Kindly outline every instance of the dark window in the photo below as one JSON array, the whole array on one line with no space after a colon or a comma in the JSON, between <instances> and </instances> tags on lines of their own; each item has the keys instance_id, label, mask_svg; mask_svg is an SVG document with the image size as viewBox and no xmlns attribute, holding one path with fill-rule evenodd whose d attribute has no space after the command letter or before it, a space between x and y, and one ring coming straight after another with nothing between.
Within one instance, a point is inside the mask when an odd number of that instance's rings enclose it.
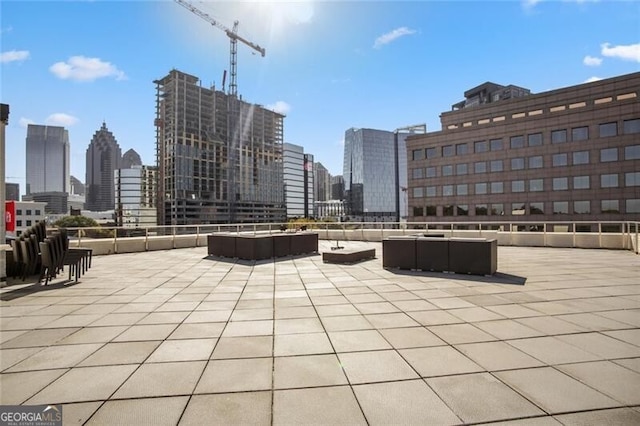
<instances>
[{"instance_id":1,"label":"dark window","mask_svg":"<svg viewBox=\"0 0 640 426\"><path fill-rule=\"evenodd\" d=\"M520 135L516 136L512 136L510 139L510 146L512 149L525 147L524 146L524 137L523 135Z\"/></svg>"},{"instance_id":2,"label":"dark window","mask_svg":"<svg viewBox=\"0 0 640 426\"><path fill-rule=\"evenodd\" d=\"M600 152L600 161L603 162L608 162L617 161L618 159L618 153L617 148L609 148L605 149L601 149Z\"/></svg>"},{"instance_id":3,"label":"dark window","mask_svg":"<svg viewBox=\"0 0 640 426\"><path fill-rule=\"evenodd\" d=\"M453 196L453 185L445 185L441 188L443 188L443 192L442 195L445 196Z\"/></svg>"},{"instance_id":4,"label":"dark window","mask_svg":"<svg viewBox=\"0 0 640 426\"><path fill-rule=\"evenodd\" d=\"M426 170L426 177L429 178L436 177L436 167L427 167Z\"/></svg>"},{"instance_id":5,"label":"dark window","mask_svg":"<svg viewBox=\"0 0 640 426\"><path fill-rule=\"evenodd\" d=\"M589 151L581 151L577 152L573 152L573 165L586 164L590 163L589 162Z\"/></svg>"},{"instance_id":6,"label":"dark window","mask_svg":"<svg viewBox=\"0 0 640 426\"><path fill-rule=\"evenodd\" d=\"M453 166L451 165L445 165L443 166L442 167L442 176L449 176L453 175Z\"/></svg>"},{"instance_id":7,"label":"dark window","mask_svg":"<svg viewBox=\"0 0 640 426\"><path fill-rule=\"evenodd\" d=\"M552 183L552 187L554 191L568 190L568 178L566 177L562 177L558 178L553 178Z\"/></svg>"},{"instance_id":8,"label":"dark window","mask_svg":"<svg viewBox=\"0 0 640 426\"><path fill-rule=\"evenodd\" d=\"M640 199L627 199L625 203L626 205L626 213L640 213Z\"/></svg>"},{"instance_id":9,"label":"dark window","mask_svg":"<svg viewBox=\"0 0 640 426\"><path fill-rule=\"evenodd\" d=\"M437 150L435 147L431 147L426 149L426 158L429 159L436 158L437 156Z\"/></svg>"},{"instance_id":10,"label":"dark window","mask_svg":"<svg viewBox=\"0 0 640 426\"><path fill-rule=\"evenodd\" d=\"M17 209L16 211L16 215L22 215L22 211L21 209Z\"/></svg>"},{"instance_id":11,"label":"dark window","mask_svg":"<svg viewBox=\"0 0 640 426\"><path fill-rule=\"evenodd\" d=\"M474 172L477 173L486 173L487 169L487 163L485 162L478 162L474 163Z\"/></svg>"},{"instance_id":12,"label":"dark window","mask_svg":"<svg viewBox=\"0 0 640 426\"><path fill-rule=\"evenodd\" d=\"M30 216L32 215L32 211L29 209L27 209L25 213L26 216ZM27 226L29 226L28 224Z\"/></svg>"},{"instance_id":13,"label":"dark window","mask_svg":"<svg viewBox=\"0 0 640 426\"><path fill-rule=\"evenodd\" d=\"M22 225L22 220L16 220L16 226L21 227Z\"/></svg>"},{"instance_id":14,"label":"dark window","mask_svg":"<svg viewBox=\"0 0 640 426\"><path fill-rule=\"evenodd\" d=\"M487 152L488 150L488 145L486 141L475 141L474 144L475 153L480 153Z\"/></svg>"},{"instance_id":15,"label":"dark window","mask_svg":"<svg viewBox=\"0 0 640 426\"><path fill-rule=\"evenodd\" d=\"M424 210L423 212L423 207L413 207L413 215L414 217L419 216L423 216Z\"/></svg>"},{"instance_id":16,"label":"dark window","mask_svg":"<svg viewBox=\"0 0 640 426\"><path fill-rule=\"evenodd\" d=\"M640 159L640 145L631 145L633 146L629 146L625 147L625 160Z\"/></svg>"},{"instance_id":17,"label":"dark window","mask_svg":"<svg viewBox=\"0 0 640 426\"><path fill-rule=\"evenodd\" d=\"M454 149L453 145L442 146L443 157L449 157L454 155Z\"/></svg>"},{"instance_id":18,"label":"dark window","mask_svg":"<svg viewBox=\"0 0 640 426\"><path fill-rule=\"evenodd\" d=\"M490 149L491 151L495 151L502 150L503 148L503 146L502 139L493 139L491 140L490 141Z\"/></svg>"},{"instance_id":19,"label":"dark window","mask_svg":"<svg viewBox=\"0 0 640 426\"><path fill-rule=\"evenodd\" d=\"M574 213L577 214L590 214L591 212L590 201L574 201Z\"/></svg>"},{"instance_id":20,"label":"dark window","mask_svg":"<svg viewBox=\"0 0 640 426\"><path fill-rule=\"evenodd\" d=\"M487 183L476 183L475 186L475 194L487 194Z\"/></svg>"},{"instance_id":21,"label":"dark window","mask_svg":"<svg viewBox=\"0 0 640 426\"><path fill-rule=\"evenodd\" d=\"M32 224L32 220L26 220L26 226L31 226Z\"/></svg>"},{"instance_id":22,"label":"dark window","mask_svg":"<svg viewBox=\"0 0 640 426\"><path fill-rule=\"evenodd\" d=\"M516 181L512 181L511 184L511 192L524 192L525 190L525 184L524 180L518 180Z\"/></svg>"},{"instance_id":23,"label":"dark window","mask_svg":"<svg viewBox=\"0 0 640 426\"><path fill-rule=\"evenodd\" d=\"M555 201L557 202L553 202L553 214L568 214L569 212L569 203L566 201Z\"/></svg>"},{"instance_id":24,"label":"dark window","mask_svg":"<svg viewBox=\"0 0 640 426\"><path fill-rule=\"evenodd\" d=\"M628 172L630 173L625 173L625 186L629 187L634 186L640 186L640 172Z\"/></svg>"},{"instance_id":25,"label":"dark window","mask_svg":"<svg viewBox=\"0 0 640 426\"><path fill-rule=\"evenodd\" d=\"M600 176L601 180L601 188L611 188L618 187L618 174L604 174Z\"/></svg>"},{"instance_id":26,"label":"dark window","mask_svg":"<svg viewBox=\"0 0 640 426\"><path fill-rule=\"evenodd\" d=\"M528 137L528 146L539 146L543 144L542 133L536 133L534 134L529 134Z\"/></svg>"},{"instance_id":27,"label":"dark window","mask_svg":"<svg viewBox=\"0 0 640 426\"><path fill-rule=\"evenodd\" d=\"M469 212L468 205L458 205L457 208L457 216L468 216Z\"/></svg>"},{"instance_id":28,"label":"dark window","mask_svg":"<svg viewBox=\"0 0 640 426\"><path fill-rule=\"evenodd\" d=\"M588 176L576 176L574 177L573 178L573 189L589 189L590 187L590 177Z\"/></svg>"},{"instance_id":29,"label":"dark window","mask_svg":"<svg viewBox=\"0 0 640 426\"><path fill-rule=\"evenodd\" d=\"M426 189L426 197L436 197L436 186L427 186Z\"/></svg>"},{"instance_id":30,"label":"dark window","mask_svg":"<svg viewBox=\"0 0 640 426\"><path fill-rule=\"evenodd\" d=\"M599 136L602 137L606 137L617 136L617 122L612 122L608 123L604 123L599 125Z\"/></svg>"},{"instance_id":31,"label":"dark window","mask_svg":"<svg viewBox=\"0 0 640 426\"><path fill-rule=\"evenodd\" d=\"M457 144L456 147L456 154L459 155L463 155L468 153L468 144L466 143L462 143L464 144Z\"/></svg>"},{"instance_id":32,"label":"dark window","mask_svg":"<svg viewBox=\"0 0 640 426\"><path fill-rule=\"evenodd\" d=\"M619 206L619 200L602 200L601 203L601 212L604 213L620 213Z\"/></svg>"},{"instance_id":33,"label":"dark window","mask_svg":"<svg viewBox=\"0 0 640 426\"><path fill-rule=\"evenodd\" d=\"M524 215L526 211L525 208L525 204L521 203L512 203L511 211L511 215Z\"/></svg>"},{"instance_id":34,"label":"dark window","mask_svg":"<svg viewBox=\"0 0 640 426\"><path fill-rule=\"evenodd\" d=\"M35 215L38 216L42 215L41 214L41 211L38 209L35 210Z\"/></svg>"},{"instance_id":35,"label":"dark window","mask_svg":"<svg viewBox=\"0 0 640 426\"><path fill-rule=\"evenodd\" d=\"M511 161L511 170L521 170L525 168L525 159L523 158L512 158Z\"/></svg>"},{"instance_id":36,"label":"dark window","mask_svg":"<svg viewBox=\"0 0 640 426\"><path fill-rule=\"evenodd\" d=\"M466 175L468 172L468 168L467 164L457 164L456 167L456 175Z\"/></svg>"},{"instance_id":37,"label":"dark window","mask_svg":"<svg viewBox=\"0 0 640 426\"><path fill-rule=\"evenodd\" d=\"M543 157L541 156L531 156L533 157L529 157L529 169L543 168Z\"/></svg>"},{"instance_id":38,"label":"dark window","mask_svg":"<svg viewBox=\"0 0 640 426\"><path fill-rule=\"evenodd\" d=\"M500 203L498 204L491 204L491 215L504 215L504 205Z\"/></svg>"},{"instance_id":39,"label":"dark window","mask_svg":"<svg viewBox=\"0 0 640 426\"><path fill-rule=\"evenodd\" d=\"M420 149L417 149L412 151L412 158L414 161L421 160L424 158L424 150Z\"/></svg>"},{"instance_id":40,"label":"dark window","mask_svg":"<svg viewBox=\"0 0 640 426\"><path fill-rule=\"evenodd\" d=\"M487 204L477 204L479 205L475 205L475 215L478 216L484 216L488 215L488 208Z\"/></svg>"},{"instance_id":41,"label":"dark window","mask_svg":"<svg viewBox=\"0 0 640 426\"><path fill-rule=\"evenodd\" d=\"M426 216L436 216L437 214L437 206L433 205L427 205L426 208Z\"/></svg>"},{"instance_id":42,"label":"dark window","mask_svg":"<svg viewBox=\"0 0 640 426\"><path fill-rule=\"evenodd\" d=\"M454 206L452 205L444 205L443 208L443 216L453 216L454 212Z\"/></svg>"},{"instance_id":43,"label":"dark window","mask_svg":"<svg viewBox=\"0 0 640 426\"><path fill-rule=\"evenodd\" d=\"M413 197L416 198L420 198L424 197L424 188L422 187L417 187L413 188Z\"/></svg>"},{"instance_id":44,"label":"dark window","mask_svg":"<svg viewBox=\"0 0 640 426\"><path fill-rule=\"evenodd\" d=\"M633 119L629 120L624 120L623 123L623 133L626 134L631 134L640 133L640 119Z\"/></svg>"},{"instance_id":45,"label":"dark window","mask_svg":"<svg viewBox=\"0 0 640 426\"><path fill-rule=\"evenodd\" d=\"M492 182L491 185L491 192L492 194L503 193L504 191L503 186L503 182Z\"/></svg>"},{"instance_id":46,"label":"dark window","mask_svg":"<svg viewBox=\"0 0 640 426\"><path fill-rule=\"evenodd\" d=\"M587 140L589 136L588 127L584 126L586 127L582 127L572 128L572 141L578 141Z\"/></svg>"},{"instance_id":47,"label":"dark window","mask_svg":"<svg viewBox=\"0 0 640 426\"><path fill-rule=\"evenodd\" d=\"M529 182L529 191L532 192L540 192L544 190L544 188L543 179L531 179Z\"/></svg>"},{"instance_id":48,"label":"dark window","mask_svg":"<svg viewBox=\"0 0 640 426\"><path fill-rule=\"evenodd\" d=\"M415 168L417 169L413 169L413 174L412 172L413 179L422 179L423 177L423 168Z\"/></svg>"},{"instance_id":49,"label":"dark window","mask_svg":"<svg viewBox=\"0 0 640 426\"><path fill-rule=\"evenodd\" d=\"M552 157L552 163L554 167L563 166L567 166L568 162L567 156L566 152L561 154L554 154Z\"/></svg>"},{"instance_id":50,"label":"dark window","mask_svg":"<svg viewBox=\"0 0 640 426\"><path fill-rule=\"evenodd\" d=\"M555 130L551 132L551 140L552 144L561 143L563 143L567 141L567 134L566 129L563 129L559 130Z\"/></svg>"},{"instance_id":51,"label":"dark window","mask_svg":"<svg viewBox=\"0 0 640 426\"><path fill-rule=\"evenodd\" d=\"M459 195L468 195L468 185L466 184L458 184L456 187L456 194Z\"/></svg>"},{"instance_id":52,"label":"dark window","mask_svg":"<svg viewBox=\"0 0 640 426\"><path fill-rule=\"evenodd\" d=\"M503 171L503 161L501 160L492 160L490 163L490 171L493 172L499 172Z\"/></svg>"},{"instance_id":53,"label":"dark window","mask_svg":"<svg viewBox=\"0 0 640 426\"><path fill-rule=\"evenodd\" d=\"M529 206L529 214L532 215L540 215L544 214L544 203L542 202L531 202Z\"/></svg>"}]
</instances>

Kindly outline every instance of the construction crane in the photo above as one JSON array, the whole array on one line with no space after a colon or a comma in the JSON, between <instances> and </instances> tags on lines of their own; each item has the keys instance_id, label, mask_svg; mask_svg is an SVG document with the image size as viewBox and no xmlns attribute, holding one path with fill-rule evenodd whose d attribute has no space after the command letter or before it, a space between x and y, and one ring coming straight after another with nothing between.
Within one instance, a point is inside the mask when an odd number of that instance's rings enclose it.
<instances>
[{"instance_id":1,"label":"construction crane","mask_svg":"<svg viewBox=\"0 0 640 426\"><path fill-rule=\"evenodd\" d=\"M237 42L239 41L250 47L260 53L263 58L265 55L265 49L240 36L237 34L238 26L238 21L234 21L233 29L230 29L196 7L192 4L185 0L173 0L177 3L216 27L224 31L230 40L230 76L229 95L237 97ZM223 91L224 89L224 82L223 84Z\"/></svg>"}]
</instances>

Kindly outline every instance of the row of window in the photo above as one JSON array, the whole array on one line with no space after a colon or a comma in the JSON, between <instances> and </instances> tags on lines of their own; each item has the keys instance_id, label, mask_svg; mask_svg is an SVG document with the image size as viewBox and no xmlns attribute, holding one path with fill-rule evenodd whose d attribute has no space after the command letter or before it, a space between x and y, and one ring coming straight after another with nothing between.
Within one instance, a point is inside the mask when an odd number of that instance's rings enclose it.
<instances>
[{"instance_id":1,"label":"row of window","mask_svg":"<svg viewBox=\"0 0 640 426\"><path fill-rule=\"evenodd\" d=\"M16 225L17 227L21 227L23 226L22 223L23 221L18 219L17 221L16 219ZM32 226L32 220L26 220L26 225L27 227Z\"/></svg>"},{"instance_id":2,"label":"row of window","mask_svg":"<svg viewBox=\"0 0 640 426\"><path fill-rule=\"evenodd\" d=\"M25 215L27 216L31 216L32 214L32 210L30 209L25 209ZM34 215L36 216L40 216L41 214L41 210L39 209L35 209L35 211ZM16 216L22 216L22 209L17 209L16 212ZM17 226L22 226L19 224L17 224ZM30 224L26 225L29 226L30 226Z\"/></svg>"},{"instance_id":3,"label":"row of window","mask_svg":"<svg viewBox=\"0 0 640 426\"><path fill-rule=\"evenodd\" d=\"M464 163L453 165L446 165L440 166L440 176L447 176L487 173L487 171L494 172L500 172L504 171L504 160L492 160L490 161L484 161L474 162L472 169L470 164ZM553 154L551 157L552 167L559 167L568 166L570 157L572 165L581 165L590 163L590 151L577 151L572 153L563 153ZM510 170L538 169L544 167L544 160L543 156L533 156L529 157L519 157L510 159ZM414 168L411 173L412 179L418 179L438 177L437 171L438 167L433 166L422 168ZM600 162L604 163L618 161L619 157L619 152L618 148L606 148L600 150ZM633 145L624 148L624 160L630 160L640 159L640 145Z\"/></svg>"},{"instance_id":4,"label":"row of window","mask_svg":"<svg viewBox=\"0 0 640 426\"><path fill-rule=\"evenodd\" d=\"M412 159L415 161L440 157L450 157L464 155L471 153L480 153L503 150L504 146L502 138L495 138L488 141L484 140L471 143L462 143L453 145L447 145L440 147L430 147L423 149L417 149L412 151ZM549 136L552 144L556 144L568 142L568 137L570 134L572 141L581 141L589 139L589 126L572 127L569 134L567 129L559 129L551 131ZM543 134L540 132L523 135L517 135L509 137L509 147L512 149L523 148L527 146L531 147L543 145ZM617 122L600 123L598 127L599 133L599 137L610 137L619 135ZM623 120L623 134L635 134L640 133L640 119Z\"/></svg>"},{"instance_id":5,"label":"row of window","mask_svg":"<svg viewBox=\"0 0 640 426\"><path fill-rule=\"evenodd\" d=\"M510 215L514 216L529 215L556 214L590 214L592 211L591 201L586 200L584 201L558 201L546 203L551 211L545 212L545 202L533 202L525 203L519 202L508 204L499 203L489 204L477 204L470 206L466 204L454 205L445 205L439 206L433 205L429 205L422 207L413 207L412 212L414 217L431 216L468 216L472 212L477 216L499 216ZM617 214L622 213L620 200L601 200L600 205L600 212L603 214ZM624 201L625 213L640 213L640 199L629 199ZM505 211L505 208L510 209Z\"/></svg>"},{"instance_id":6,"label":"row of window","mask_svg":"<svg viewBox=\"0 0 640 426\"><path fill-rule=\"evenodd\" d=\"M505 192L504 182L499 181L497 182L481 182L472 184L442 185L440 194L438 194L438 186L414 187L412 192L413 198L462 195L469 195L469 185L475 189L474 194L478 195L491 193L492 194L501 194ZM548 178L547 182L551 181L551 187L553 191L561 191L570 189L569 181L572 181L571 189L575 190L584 189L591 189L591 177L587 175L583 176ZM511 181L511 193L526 192L528 187L528 192L541 192L545 190L543 177L538 179L522 180L515 180ZM619 187L619 174L602 174L600 177L600 188L615 188ZM624 186L629 187L640 186L640 172L630 172L624 174Z\"/></svg>"}]
</instances>

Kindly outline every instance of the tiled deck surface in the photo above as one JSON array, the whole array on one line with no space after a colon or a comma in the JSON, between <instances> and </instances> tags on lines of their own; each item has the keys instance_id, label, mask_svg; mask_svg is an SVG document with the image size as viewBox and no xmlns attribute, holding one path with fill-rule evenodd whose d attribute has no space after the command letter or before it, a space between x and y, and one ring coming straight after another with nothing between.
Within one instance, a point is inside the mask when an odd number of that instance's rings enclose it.
<instances>
[{"instance_id":1,"label":"tiled deck surface","mask_svg":"<svg viewBox=\"0 0 640 426\"><path fill-rule=\"evenodd\" d=\"M64 424L368 424L452 424L514 421L524 425L577 424L640 424L640 256L621 251L499 247L499 270L503 275L493 278L383 270L380 243L346 242L346 247L375 247L379 258L354 265L324 265L319 255L255 263L206 259L206 248L200 248L94 257L92 269L74 286L55 285L38 291L20 291L21 285L1 289L0 404L64 404ZM320 241L320 251L329 250L330 242Z\"/></svg>"}]
</instances>

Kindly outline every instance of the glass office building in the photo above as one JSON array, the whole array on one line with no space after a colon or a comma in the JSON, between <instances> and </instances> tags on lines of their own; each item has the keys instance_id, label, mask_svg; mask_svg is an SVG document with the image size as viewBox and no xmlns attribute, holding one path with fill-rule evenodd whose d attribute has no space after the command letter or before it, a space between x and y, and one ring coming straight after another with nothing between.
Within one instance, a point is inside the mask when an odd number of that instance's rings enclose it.
<instances>
[{"instance_id":1,"label":"glass office building","mask_svg":"<svg viewBox=\"0 0 640 426\"><path fill-rule=\"evenodd\" d=\"M26 147L26 194L46 192L69 192L70 184L70 148L68 131L64 127L29 124L27 128Z\"/></svg>"},{"instance_id":2,"label":"glass office building","mask_svg":"<svg viewBox=\"0 0 640 426\"><path fill-rule=\"evenodd\" d=\"M406 215L406 201L405 192L407 184L406 161L406 149L405 140L408 134L379 130L350 128L345 133L343 173L346 207L346 214L356 220L382 220L395 221Z\"/></svg>"}]
</instances>

